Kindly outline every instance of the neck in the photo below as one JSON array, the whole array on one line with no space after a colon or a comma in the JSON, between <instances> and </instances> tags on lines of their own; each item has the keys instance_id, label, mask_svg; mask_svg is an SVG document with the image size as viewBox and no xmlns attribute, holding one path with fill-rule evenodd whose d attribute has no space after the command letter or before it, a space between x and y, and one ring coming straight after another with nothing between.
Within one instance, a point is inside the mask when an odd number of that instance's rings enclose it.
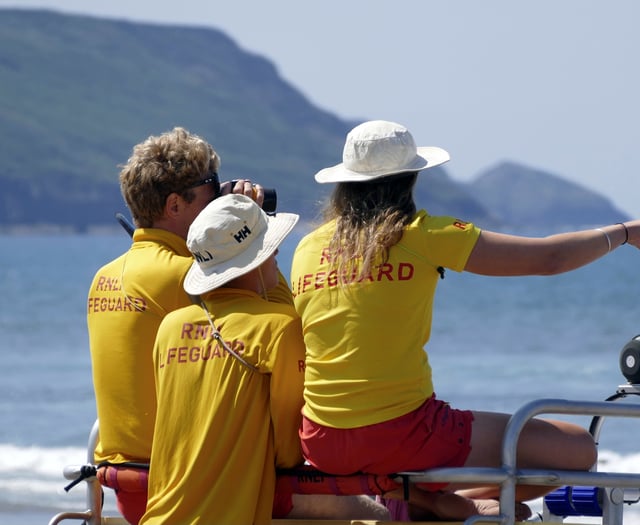
<instances>
[{"instance_id":1,"label":"neck","mask_svg":"<svg viewBox=\"0 0 640 525\"><path fill-rule=\"evenodd\" d=\"M262 280L260 275L259 268L257 268L231 281L224 286L229 287L248 290L254 292L260 295L263 294L263 289Z\"/></svg>"},{"instance_id":2,"label":"neck","mask_svg":"<svg viewBox=\"0 0 640 525\"><path fill-rule=\"evenodd\" d=\"M153 223L152 227L165 230L175 234L186 240L188 232L188 227L185 227L174 220L164 218L160 218Z\"/></svg>"}]
</instances>

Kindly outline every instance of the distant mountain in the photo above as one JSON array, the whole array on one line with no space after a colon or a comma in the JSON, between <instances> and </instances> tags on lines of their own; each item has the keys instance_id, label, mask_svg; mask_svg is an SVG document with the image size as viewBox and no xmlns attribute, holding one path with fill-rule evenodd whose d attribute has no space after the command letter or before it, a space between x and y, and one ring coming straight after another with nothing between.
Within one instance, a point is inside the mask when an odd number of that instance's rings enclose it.
<instances>
[{"instance_id":1,"label":"distant mountain","mask_svg":"<svg viewBox=\"0 0 640 525\"><path fill-rule=\"evenodd\" d=\"M241 49L225 33L209 28L153 25L62 14L44 10L0 9L0 215L0 231L22 227L51 227L82 231L95 226L114 225L114 212L127 212L117 185L119 166L126 162L135 143L180 125L208 140L222 156L222 179L247 178L278 190L279 209L300 213L306 221L315 219L332 185L316 185L312 175L319 169L340 162L345 135L355 124L312 105L303 94L282 79L271 61ZM420 175L416 190L416 202L433 214L449 214L495 229L538 221L550 226L607 216L589 200L572 183L556 184L552 178L522 176L522 167L510 164L498 168L499 174L486 173L471 185L453 181L441 166ZM542 209L525 200L537 192L549 204ZM490 182L501 173L501 183Z\"/></svg>"},{"instance_id":2,"label":"distant mountain","mask_svg":"<svg viewBox=\"0 0 640 525\"><path fill-rule=\"evenodd\" d=\"M563 179L559 176L511 162L504 162L482 173L468 185L471 192L498 220L512 228L519 230L543 230L547 231L607 224L629 220L628 216L615 207L608 199L592 191Z\"/></svg>"},{"instance_id":3,"label":"distant mountain","mask_svg":"<svg viewBox=\"0 0 640 525\"><path fill-rule=\"evenodd\" d=\"M207 139L222 156L221 177L228 179L246 177L278 190L282 206L307 213L314 208L319 192L311 174L339 159L345 133L354 125L311 105L306 98L281 78L271 61L244 51L219 30L189 27L163 26L58 14L50 11L2 9L0 19L0 134L0 180L3 189L0 204L0 223L11 224L50 222L75 226L113 222L113 211L125 208L117 187L118 166L127 161L134 144L179 125Z\"/></svg>"},{"instance_id":4,"label":"distant mountain","mask_svg":"<svg viewBox=\"0 0 640 525\"><path fill-rule=\"evenodd\" d=\"M419 207L423 207L432 215L449 215L478 224L485 228L494 229L502 229L506 226L501 219L488 208L482 200L477 198L469 184L454 181L444 170L437 167L421 173L416 186L417 190L416 202Z\"/></svg>"}]
</instances>

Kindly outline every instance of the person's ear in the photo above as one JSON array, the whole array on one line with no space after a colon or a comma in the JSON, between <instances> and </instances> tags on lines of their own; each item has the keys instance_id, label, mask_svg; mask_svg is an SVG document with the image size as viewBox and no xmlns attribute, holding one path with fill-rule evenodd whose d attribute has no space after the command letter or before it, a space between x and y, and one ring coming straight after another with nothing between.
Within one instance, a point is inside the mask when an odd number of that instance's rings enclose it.
<instances>
[{"instance_id":1,"label":"person's ear","mask_svg":"<svg viewBox=\"0 0 640 525\"><path fill-rule=\"evenodd\" d=\"M182 198L177 193L173 192L167 197L164 208L165 214L167 218L176 218L179 214L181 210L182 204Z\"/></svg>"}]
</instances>

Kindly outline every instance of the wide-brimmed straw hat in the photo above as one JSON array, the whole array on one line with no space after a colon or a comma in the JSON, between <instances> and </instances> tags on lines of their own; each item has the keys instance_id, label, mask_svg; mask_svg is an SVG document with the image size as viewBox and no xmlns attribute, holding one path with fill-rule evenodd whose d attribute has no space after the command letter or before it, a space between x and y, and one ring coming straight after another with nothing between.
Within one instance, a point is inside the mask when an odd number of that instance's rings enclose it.
<instances>
[{"instance_id":1,"label":"wide-brimmed straw hat","mask_svg":"<svg viewBox=\"0 0 640 525\"><path fill-rule=\"evenodd\" d=\"M210 291L258 267L271 256L297 223L299 216L291 213L278 213L272 216L267 215L254 201L243 195L229 194L215 199L203 209L190 226L187 238L187 246L195 259L185 278L184 288L187 293L197 295Z\"/></svg>"},{"instance_id":2,"label":"wide-brimmed straw hat","mask_svg":"<svg viewBox=\"0 0 640 525\"><path fill-rule=\"evenodd\" d=\"M343 162L334 166L320 170L315 176L315 180L320 183L343 182L361 182L370 181L390 175L423 170L440 165L450 159L448 152L438 147L417 147L411 133L402 125L390 121L376 120L366 122L352 129L347 136L343 151Z\"/></svg>"}]
</instances>

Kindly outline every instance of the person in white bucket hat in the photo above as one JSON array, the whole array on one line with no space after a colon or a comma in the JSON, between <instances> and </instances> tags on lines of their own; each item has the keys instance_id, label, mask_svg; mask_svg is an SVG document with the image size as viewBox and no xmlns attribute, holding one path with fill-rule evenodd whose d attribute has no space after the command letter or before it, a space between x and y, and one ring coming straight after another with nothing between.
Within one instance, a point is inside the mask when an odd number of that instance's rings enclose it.
<instances>
[{"instance_id":1,"label":"person in white bucket hat","mask_svg":"<svg viewBox=\"0 0 640 525\"><path fill-rule=\"evenodd\" d=\"M636 220L595 229L534 238L489 232L456 217L434 216L416 208L412 192L419 173L449 161L448 152L438 147L418 147L407 128L395 122L378 120L361 123L347 134L341 163L319 171L314 177L318 183L337 183L325 208L325 223L300 240L292 260L291 283L295 306L302 319L306 349L305 401L301 437L305 459L319 469L336 475L362 471L378 474L453 466L501 466L500 450L508 414L456 410L436 397L428 358L424 348L429 340L436 287L446 268L490 276L551 275L573 270L597 259L626 243L640 247L640 221ZM519 467L588 470L596 460L596 447L587 429L565 422L535 419L526 424L518 446ZM468 487L450 486L413 487L408 509L413 518L465 519L474 514L498 514L498 487ZM548 488L519 486L516 495L520 502L541 496ZM525 519L531 512L522 502L517 509L517 519ZM464 329L466 319L460 319L460 329Z\"/></svg>"},{"instance_id":2,"label":"person in white bucket hat","mask_svg":"<svg viewBox=\"0 0 640 525\"><path fill-rule=\"evenodd\" d=\"M251 275L253 283L250 288L263 295L278 284L278 275L274 257L279 245L290 232L298 221L298 215L289 213L278 213L270 217L252 200L242 195L227 195L217 199L207 206L193 222L190 227L187 238L187 246L195 259L185 277L184 288L188 294L199 295L224 285L239 277ZM271 259L274 263L263 271L262 265Z\"/></svg>"},{"instance_id":3,"label":"person in white bucket hat","mask_svg":"<svg viewBox=\"0 0 640 525\"><path fill-rule=\"evenodd\" d=\"M184 280L184 290L193 296L194 304L168 314L159 326L153 357L156 374L157 412L149 475L149 500L141 524L174 523L270 523L272 518L331 518L342 512L361 510L371 519L388 516L387 509L373 501L359 506L361 499L353 498L326 511L325 498L276 492L276 468L290 468L302 464L302 457L298 435L304 374L304 345L299 317L291 305L269 302L267 293L279 284L279 274L275 258L280 244L296 225L299 216L289 213L266 214L254 201L243 195L225 195L211 202L195 219L188 230L187 245L195 259Z\"/></svg>"},{"instance_id":4,"label":"person in white bucket hat","mask_svg":"<svg viewBox=\"0 0 640 525\"><path fill-rule=\"evenodd\" d=\"M417 147L411 133L403 126L385 121L371 121L354 128L347 136L343 152L343 162L335 166L323 169L314 176L318 183L345 182L366 182L401 173L415 172L440 165L451 159L448 152L438 147Z\"/></svg>"}]
</instances>

